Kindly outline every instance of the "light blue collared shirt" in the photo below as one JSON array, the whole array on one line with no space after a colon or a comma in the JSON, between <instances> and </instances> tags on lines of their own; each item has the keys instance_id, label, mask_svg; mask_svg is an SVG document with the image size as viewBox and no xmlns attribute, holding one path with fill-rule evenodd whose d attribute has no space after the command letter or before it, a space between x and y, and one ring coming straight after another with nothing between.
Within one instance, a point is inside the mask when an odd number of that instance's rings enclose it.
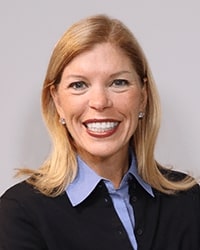
<instances>
[{"instance_id":1,"label":"light blue collared shirt","mask_svg":"<svg viewBox=\"0 0 200 250\"><path fill-rule=\"evenodd\" d=\"M133 249L137 250L137 244L134 232L135 223L133 207L131 205L129 201L129 193L128 189L129 189L128 181L134 176L137 180L140 185L152 196L154 196L151 186L146 183L142 179L138 174L134 155L132 152L131 157L131 163L130 167L128 171L124 176L118 189L115 189L111 181L105 179L100 176L93 170L78 156L77 158L78 168L77 175L73 182L66 188L66 192L73 206L75 206L79 204L86 199L95 188L100 181L103 180L108 190L110 196L113 202L114 207L127 233L131 243L133 247Z\"/></svg>"}]
</instances>

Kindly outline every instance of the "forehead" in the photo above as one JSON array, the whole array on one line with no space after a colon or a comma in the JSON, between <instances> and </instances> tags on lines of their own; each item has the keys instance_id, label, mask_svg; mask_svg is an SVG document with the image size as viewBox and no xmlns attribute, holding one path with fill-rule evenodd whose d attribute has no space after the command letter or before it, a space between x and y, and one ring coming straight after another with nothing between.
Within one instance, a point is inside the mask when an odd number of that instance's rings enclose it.
<instances>
[{"instance_id":1,"label":"forehead","mask_svg":"<svg viewBox=\"0 0 200 250\"><path fill-rule=\"evenodd\" d=\"M101 44L97 44L90 49L81 53L72 59L69 64L68 63L64 70L72 70L72 69L76 70L80 69L88 71L89 70L97 70L104 69L105 71L112 70L133 70L134 72L134 68L132 63L130 59L121 48L109 43L99 43Z\"/></svg>"}]
</instances>

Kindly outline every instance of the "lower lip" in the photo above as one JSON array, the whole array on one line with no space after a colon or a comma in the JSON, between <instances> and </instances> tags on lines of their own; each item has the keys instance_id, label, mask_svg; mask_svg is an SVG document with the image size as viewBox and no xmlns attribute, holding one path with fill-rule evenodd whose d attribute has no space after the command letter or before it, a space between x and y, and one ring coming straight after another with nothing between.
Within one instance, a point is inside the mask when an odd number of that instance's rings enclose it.
<instances>
[{"instance_id":1,"label":"lower lip","mask_svg":"<svg viewBox=\"0 0 200 250\"><path fill-rule=\"evenodd\" d=\"M99 133L86 129L88 130L86 130L89 135L96 138L104 138L109 137L115 133L118 127L117 125L116 127L110 130Z\"/></svg>"}]
</instances>

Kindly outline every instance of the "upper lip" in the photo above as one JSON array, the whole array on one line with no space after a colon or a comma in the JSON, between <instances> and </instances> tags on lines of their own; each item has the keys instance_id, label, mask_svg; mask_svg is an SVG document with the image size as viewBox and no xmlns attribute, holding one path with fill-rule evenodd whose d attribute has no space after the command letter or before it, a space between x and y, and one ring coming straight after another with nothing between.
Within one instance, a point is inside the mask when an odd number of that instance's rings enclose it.
<instances>
[{"instance_id":1,"label":"upper lip","mask_svg":"<svg viewBox=\"0 0 200 250\"><path fill-rule=\"evenodd\" d=\"M83 122L83 124L86 124L84 125L91 123L100 122L98 123L103 122L118 122L119 124L120 121L115 119L109 118L103 119L105 118L99 119L93 118L95 119L88 119Z\"/></svg>"}]
</instances>

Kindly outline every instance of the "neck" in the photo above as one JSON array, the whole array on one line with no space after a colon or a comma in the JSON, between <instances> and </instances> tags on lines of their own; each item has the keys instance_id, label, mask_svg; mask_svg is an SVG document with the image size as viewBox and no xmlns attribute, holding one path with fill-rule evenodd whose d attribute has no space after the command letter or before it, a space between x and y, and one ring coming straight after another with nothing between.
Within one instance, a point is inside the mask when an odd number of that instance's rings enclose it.
<instances>
[{"instance_id":1,"label":"neck","mask_svg":"<svg viewBox=\"0 0 200 250\"><path fill-rule=\"evenodd\" d=\"M129 166L129 157L128 150L124 151L126 152L121 152L116 154L112 156L106 157L95 156L81 152L79 152L80 157L85 161L87 165L91 168L100 176L111 181L116 189L117 188L118 188L124 175L128 170Z\"/></svg>"}]
</instances>

